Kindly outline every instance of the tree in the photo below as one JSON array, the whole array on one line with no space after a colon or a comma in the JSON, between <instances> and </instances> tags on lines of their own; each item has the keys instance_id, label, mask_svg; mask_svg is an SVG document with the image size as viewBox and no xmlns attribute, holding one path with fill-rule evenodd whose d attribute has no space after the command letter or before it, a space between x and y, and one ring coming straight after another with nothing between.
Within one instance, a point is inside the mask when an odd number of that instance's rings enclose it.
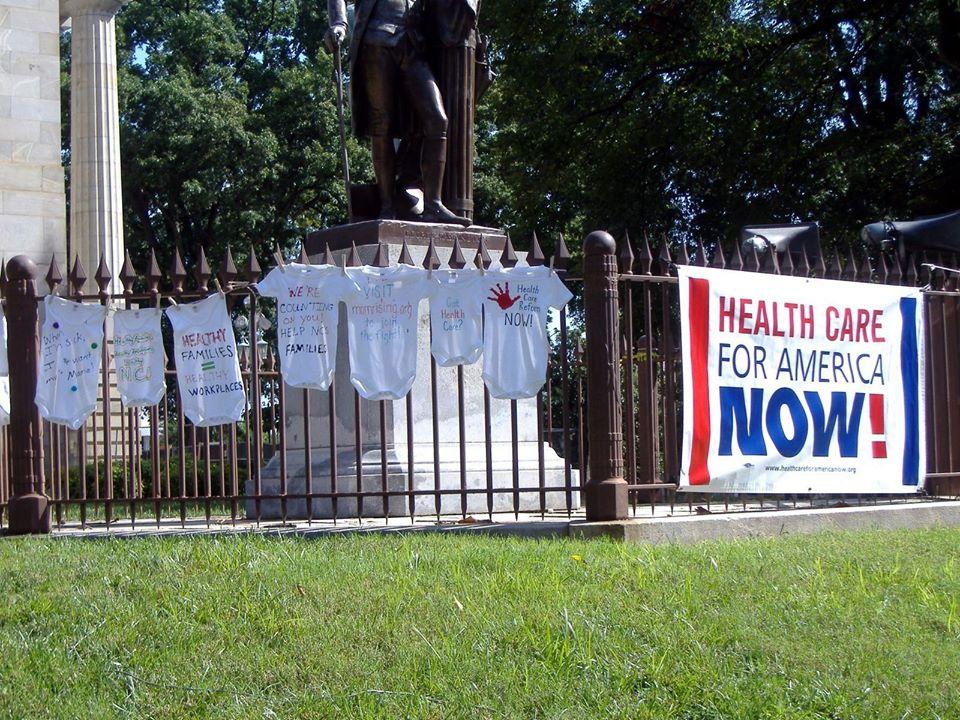
<instances>
[{"instance_id":1,"label":"tree","mask_svg":"<svg viewBox=\"0 0 960 720\"><path fill-rule=\"evenodd\" d=\"M852 238L861 224L883 217L942 212L958 206L960 115L956 58L958 16L956 0L910 2L745 0L626 0L486 0L483 11L497 46L501 77L484 121L496 129L482 138L493 162L484 172L502 179L513 203L508 221L527 235L533 227L562 228L578 234L596 227L641 229L709 243L733 235L742 223L819 220L829 237Z\"/></svg>"},{"instance_id":2,"label":"tree","mask_svg":"<svg viewBox=\"0 0 960 720\"><path fill-rule=\"evenodd\" d=\"M519 244L536 228L544 240L560 230L576 237L595 227L622 228L714 243L746 223L819 220L828 239L853 237L861 224L878 219L940 212L956 208L960 178L960 2L956 0L836 0L484 0L480 28L491 36L498 80L478 108L477 221L510 228ZM308 228L330 226L345 219L331 59L320 47L326 24L324 2L298 0L166 0L132 3L118 15L126 238L135 257L154 247L164 265L178 242L188 263L204 248L212 257L256 243L262 258L275 243L292 250ZM360 181L372 178L367 150L350 140L353 175Z\"/></svg>"},{"instance_id":3,"label":"tree","mask_svg":"<svg viewBox=\"0 0 960 720\"><path fill-rule=\"evenodd\" d=\"M121 129L127 246L142 257L151 247L166 264L175 246L181 247L188 269L202 247L210 257L221 258L228 244L242 256L252 244L262 259L275 244L292 251L308 229L344 221L346 213L338 151L339 140L331 57L321 49L325 22L315 4L286 0L191 1L135 2L119 14ZM370 176L368 156L353 142L349 147L355 176Z\"/></svg>"}]
</instances>

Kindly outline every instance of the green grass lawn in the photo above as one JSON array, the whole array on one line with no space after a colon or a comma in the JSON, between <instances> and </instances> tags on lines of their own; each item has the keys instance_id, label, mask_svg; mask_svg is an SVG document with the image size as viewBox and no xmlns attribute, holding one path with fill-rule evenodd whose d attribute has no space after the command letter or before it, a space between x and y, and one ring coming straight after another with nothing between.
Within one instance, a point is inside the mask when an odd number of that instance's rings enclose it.
<instances>
[{"instance_id":1,"label":"green grass lawn","mask_svg":"<svg viewBox=\"0 0 960 720\"><path fill-rule=\"evenodd\" d=\"M0 718L501 718L959 718L960 706L960 530L844 534L656 548L597 542L542 542L457 536L355 536L310 540L254 538L112 541L0 540Z\"/></svg>"}]
</instances>

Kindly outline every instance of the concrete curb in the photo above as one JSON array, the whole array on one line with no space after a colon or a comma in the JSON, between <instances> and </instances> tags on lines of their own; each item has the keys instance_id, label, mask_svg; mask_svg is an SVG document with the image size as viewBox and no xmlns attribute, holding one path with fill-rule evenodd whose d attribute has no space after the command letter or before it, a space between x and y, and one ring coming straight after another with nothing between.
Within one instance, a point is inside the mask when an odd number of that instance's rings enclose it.
<instances>
[{"instance_id":1,"label":"concrete curb","mask_svg":"<svg viewBox=\"0 0 960 720\"><path fill-rule=\"evenodd\" d=\"M416 533L481 535L535 539L586 539L603 538L624 542L656 544L661 543L692 543L715 540L771 537L839 530L897 529L960 526L960 501L927 501L886 505L772 511L751 511L698 515L666 516L597 523L557 518L524 517L509 521L381 526L309 526L305 524L223 525L207 527L197 524L184 528L174 524L157 529L148 525L132 529L95 527L84 530L54 531L50 539L114 540L156 537L219 537L243 535L313 538L349 534L387 535Z\"/></svg>"},{"instance_id":2,"label":"concrete curb","mask_svg":"<svg viewBox=\"0 0 960 720\"><path fill-rule=\"evenodd\" d=\"M946 526L960 526L960 501L932 502L858 507L735 513L671 518L634 519L623 521L598 523L574 522L570 524L570 537L578 539L604 538L633 543L692 543L711 540L774 537L791 534L806 534L834 530L901 529Z\"/></svg>"}]
</instances>

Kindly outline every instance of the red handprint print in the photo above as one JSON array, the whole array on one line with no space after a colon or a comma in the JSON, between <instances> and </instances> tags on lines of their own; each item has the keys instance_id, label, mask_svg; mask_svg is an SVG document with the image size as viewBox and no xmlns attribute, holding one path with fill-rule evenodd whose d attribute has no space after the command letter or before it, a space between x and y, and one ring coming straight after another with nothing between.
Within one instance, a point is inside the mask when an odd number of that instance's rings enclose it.
<instances>
[{"instance_id":1,"label":"red handprint print","mask_svg":"<svg viewBox=\"0 0 960 720\"><path fill-rule=\"evenodd\" d=\"M496 302L502 310L509 310L520 298L519 294L511 299L510 295L509 284L508 281L503 287L498 283L495 288L490 288L492 295L486 299Z\"/></svg>"}]
</instances>

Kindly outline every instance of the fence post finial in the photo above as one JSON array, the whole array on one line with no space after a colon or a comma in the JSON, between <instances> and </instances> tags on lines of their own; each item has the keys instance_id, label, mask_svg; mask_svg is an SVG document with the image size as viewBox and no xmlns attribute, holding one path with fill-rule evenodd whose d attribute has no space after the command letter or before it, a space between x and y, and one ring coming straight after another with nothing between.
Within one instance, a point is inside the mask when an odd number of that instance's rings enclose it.
<instances>
[{"instance_id":1,"label":"fence post finial","mask_svg":"<svg viewBox=\"0 0 960 720\"><path fill-rule=\"evenodd\" d=\"M616 242L609 233L598 231L588 235L584 242L584 301L587 354L587 380L590 390L587 403L589 442L589 480L585 487L586 516L588 521L605 521L626 519L628 511L628 487L624 478L621 398L622 394L619 346L618 266Z\"/></svg>"},{"instance_id":2,"label":"fence post finial","mask_svg":"<svg viewBox=\"0 0 960 720\"><path fill-rule=\"evenodd\" d=\"M526 259L527 265L531 267L536 266L541 266L545 264L545 257L542 251L536 231L533 231L530 245L530 249L527 254Z\"/></svg>"},{"instance_id":3,"label":"fence post finial","mask_svg":"<svg viewBox=\"0 0 960 720\"><path fill-rule=\"evenodd\" d=\"M10 534L48 534L51 530L49 503L44 491L44 476L42 422L34 399L39 373L40 344L37 332L38 312L36 297L37 268L34 262L23 254L11 259L7 266L6 304L8 332L8 356L10 375L10 433L12 494L8 504Z\"/></svg>"}]
</instances>

